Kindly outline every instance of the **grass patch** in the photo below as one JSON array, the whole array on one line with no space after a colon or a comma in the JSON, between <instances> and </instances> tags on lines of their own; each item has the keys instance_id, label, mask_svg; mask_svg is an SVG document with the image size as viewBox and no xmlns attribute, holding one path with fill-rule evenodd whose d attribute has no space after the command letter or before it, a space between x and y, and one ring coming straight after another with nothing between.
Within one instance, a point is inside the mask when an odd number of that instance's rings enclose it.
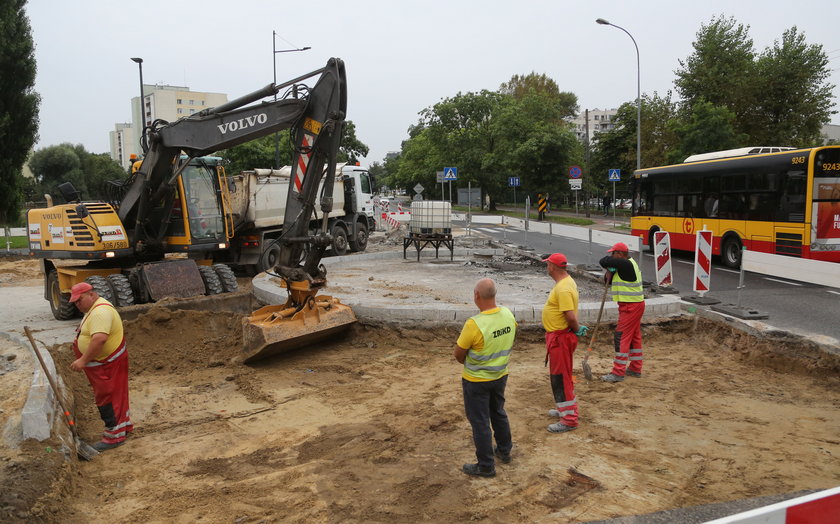
<instances>
[{"instance_id":1,"label":"grass patch","mask_svg":"<svg viewBox=\"0 0 840 524\"><path fill-rule=\"evenodd\" d=\"M17 236L5 237L5 235L0 235L0 249L7 249L7 239L9 242L8 247L12 249L28 248L28 238L25 236Z\"/></svg>"}]
</instances>

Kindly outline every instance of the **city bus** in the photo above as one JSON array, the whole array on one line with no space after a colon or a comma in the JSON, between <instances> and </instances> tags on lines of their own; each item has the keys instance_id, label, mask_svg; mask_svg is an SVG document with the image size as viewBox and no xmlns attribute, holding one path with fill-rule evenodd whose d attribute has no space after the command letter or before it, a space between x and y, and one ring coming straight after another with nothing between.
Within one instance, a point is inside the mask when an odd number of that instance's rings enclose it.
<instances>
[{"instance_id":1,"label":"city bus","mask_svg":"<svg viewBox=\"0 0 840 524\"><path fill-rule=\"evenodd\" d=\"M796 149L766 154L743 154L733 157L687 162L681 164L635 170L632 182L633 200L631 222L632 234L643 239L645 245L652 249L655 231L668 231L672 250L695 251L695 232L705 229L713 232L712 253L720 256L723 264L736 268L740 267L742 248L760 252L840 263L840 146L825 146L805 149ZM714 158L714 154L699 158Z\"/></svg>"}]
</instances>

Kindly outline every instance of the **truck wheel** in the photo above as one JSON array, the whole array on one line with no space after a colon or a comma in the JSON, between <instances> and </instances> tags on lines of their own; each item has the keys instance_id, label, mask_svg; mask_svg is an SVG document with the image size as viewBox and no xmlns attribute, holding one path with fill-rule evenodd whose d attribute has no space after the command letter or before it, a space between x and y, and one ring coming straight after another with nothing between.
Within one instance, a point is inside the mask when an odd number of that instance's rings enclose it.
<instances>
[{"instance_id":1,"label":"truck wheel","mask_svg":"<svg viewBox=\"0 0 840 524\"><path fill-rule=\"evenodd\" d=\"M360 221L357 225L357 229L356 234L354 239L350 241L349 245L351 250L355 252L360 252L365 250L368 243L368 239L369 235L367 225Z\"/></svg>"},{"instance_id":2,"label":"truck wheel","mask_svg":"<svg viewBox=\"0 0 840 524\"><path fill-rule=\"evenodd\" d=\"M224 292L234 292L238 290L238 284L235 275L229 266L222 264L214 264L212 267L219 279Z\"/></svg>"},{"instance_id":3,"label":"truck wheel","mask_svg":"<svg viewBox=\"0 0 840 524\"><path fill-rule=\"evenodd\" d=\"M135 297L130 283L127 277L122 274L113 274L106 277L114 292L115 306L120 307L135 305Z\"/></svg>"},{"instance_id":4,"label":"truck wheel","mask_svg":"<svg viewBox=\"0 0 840 524\"><path fill-rule=\"evenodd\" d=\"M346 254L348 249L348 242L347 233L343 225L337 223L333 228L331 234L333 238L332 245L332 250L335 255L341 256Z\"/></svg>"},{"instance_id":5,"label":"truck wheel","mask_svg":"<svg viewBox=\"0 0 840 524\"><path fill-rule=\"evenodd\" d=\"M109 282L104 276L95 275L87 278L85 281L92 286L94 291L101 297L105 299L113 305L115 305L114 293Z\"/></svg>"},{"instance_id":6,"label":"truck wheel","mask_svg":"<svg viewBox=\"0 0 840 524\"><path fill-rule=\"evenodd\" d=\"M721 251L721 257L723 264L731 268L740 269L742 251L742 246L740 240L737 236L729 236L724 239Z\"/></svg>"},{"instance_id":7,"label":"truck wheel","mask_svg":"<svg viewBox=\"0 0 840 524\"><path fill-rule=\"evenodd\" d=\"M75 306L74 304L69 302L70 294L61 292L57 274L57 270L53 269L48 273L48 286L50 297L50 305L52 313L57 320L68 320L72 319L80 314L79 310Z\"/></svg>"},{"instance_id":8,"label":"truck wheel","mask_svg":"<svg viewBox=\"0 0 840 524\"><path fill-rule=\"evenodd\" d=\"M213 295L222 293L223 291L222 285L216 272L211 266L199 265L198 268L205 285L206 295Z\"/></svg>"},{"instance_id":9,"label":"truck wheel","mask_svg":"<svg viewBox=\"0 0 840 524\"><path fill-rule=\"evenodd\" d=\"M257 265L258 272L272 271L279 261L281 254L280 246L276 244L271 244L262 254L259 262Z\"/></svg>"}]
</instances>

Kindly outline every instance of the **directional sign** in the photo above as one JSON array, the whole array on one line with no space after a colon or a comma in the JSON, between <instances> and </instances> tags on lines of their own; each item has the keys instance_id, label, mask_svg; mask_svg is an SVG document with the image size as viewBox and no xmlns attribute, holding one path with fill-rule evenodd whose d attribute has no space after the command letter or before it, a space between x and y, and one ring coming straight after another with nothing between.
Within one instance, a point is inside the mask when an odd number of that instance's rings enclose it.
<instances>
[{"instance_id":1,"label":"directional sign","mask_svg":"<svg viewBox=\"0 0 840 524\"><path fill-rule=\"evenodd\" d=\"M520 177L509 177L508 180L508 186L511 187L519 187L520 185Z\"/></svg>"},{"instance_id":2,"label":"directional sign","mask_svg":"<svg viewBox=\"0 0 840 524\"><path fill-rule=\"evenodd\" d=\"M420 184L419 183L413 188L416 193L421 193L424 191L424 187Z\"/></svg>"},{"instance_id":3,"label":"directional sign","mask_svg":"<svg viewBox=\"0 0 840 524\"><path fill-rule=\"evenodd\" d=\"M613 182L618 182L621 180L620 169L609 169L608 180L608 181Z\"/></svg>"},{"instance_id":4,"label":"directional sign","mask_svg":"<svg viewBox=\"0 0 840 524\"><path fill-rule=\"evenodd\" d=\"M444 174L443 181L457 181L457 167L444 167Z\"/></svg>"},{"instance_id":5,"label":"directional sign","mask_svg":"<svg viewBox=\"0 0 840 524\"><path fill-rule=\"evenodd\" d=\"M580 166L571 166L569 169L569 177L572 179L579 179L582 175L582 170Z\"/></svg>"},{"instance_id":6,"label":"directional sign","mask_svg":"<svg viewBox=\"0 0 840 524\"><path fill-rule=\"evenodd\" d=\"M582 188L582 179L570 179L569 181L571 190L581 190Z\"/></svg>"},{"instance_id":7,"label":"directional sign","mask_svg":"<svg viewBox=\"0 0 840 524\"><path fill-rule=\"evenodd\" d=\"M444 171L437 171L436 174L436 183L443 183L444 181Z\"/></svg>"}]
</instances>

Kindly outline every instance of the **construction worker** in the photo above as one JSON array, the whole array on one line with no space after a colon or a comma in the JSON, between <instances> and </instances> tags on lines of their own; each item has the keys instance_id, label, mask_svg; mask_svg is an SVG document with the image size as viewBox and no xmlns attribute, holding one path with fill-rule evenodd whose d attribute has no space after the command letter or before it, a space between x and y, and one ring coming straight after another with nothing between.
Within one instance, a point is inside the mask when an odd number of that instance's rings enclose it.
<instances>
[{"instance_id":1,"label":"construction worker","mask_svg":"<svg viewBox=\"0 0 840 524\"><path fill-rule=\"evenodd\" d=\"M69 365L73 371L84 371L94 392L95 402L105 426L102 439L92 446L98 451L105 451L122 445L133 426L129 416L128 359L121 318L112 304L97 294L89 283L83 282L72 286L70 300L84 315L78 328L72 348L77 358Z\"/></svg>"},{"instance_id":2,"label":"construction worker","mask_svg":"<svg viewBox=\"0 0 840 524\"><path fill-rule=\"evenodd\" d=\"M549 416L560 418L559 422L551 424L547 427L549 432L560 433L573 430L578 427L578 408L572 373L573 355L578 343L577 336L584 336L589 328L578 323L577 315L579 297L576 283L567 271L567 258L562 253L554 253L545 259L548 274L555 282L543 307L542 322L545 331L546 349L546 358L549 365L550 381L556 407L548 411Z\"/></svg>"},{"instance_id":3,"label":"construction worker","mask_svg":"<svg viewBox=\"0 0 840 524\"><path fill-rule=\"evenodd\" d=\"M598 263L607 270L604 279L611 279L612 300L618 303L619 315L614 338L615 356L612 371L600 378L607 382L620 382L624 380L625 375L637 378L641 377L643 359L642 346L641 321L645 308L642 274L636 261L629 256L629 247L624 243L618 242L608 250L609 255L602 258Z\"/></svg>"},{"instance_id":4,"label":"construction worker","mask_svg":"<svg viewBox=\"0 0 840 524\"><path fill-rule=\"evenodd\" d=\"M505 399L504 395L508 376L508 364L515 337L517 325L513 315L508 308L496 306L496 284L492 279L486 278L478 281L474 289L474 302L480 312L466 321L454 348L454 358L464 365L462 373L462 386L466 416L472 427L477 463L463 465L462 471L468 475L484 477L492 477L496 475L494 455L505 464L511 461L512 438L508 417L504 408ZM493 437L497 445L493 449Z\"/></svg>"}]
</instances>

